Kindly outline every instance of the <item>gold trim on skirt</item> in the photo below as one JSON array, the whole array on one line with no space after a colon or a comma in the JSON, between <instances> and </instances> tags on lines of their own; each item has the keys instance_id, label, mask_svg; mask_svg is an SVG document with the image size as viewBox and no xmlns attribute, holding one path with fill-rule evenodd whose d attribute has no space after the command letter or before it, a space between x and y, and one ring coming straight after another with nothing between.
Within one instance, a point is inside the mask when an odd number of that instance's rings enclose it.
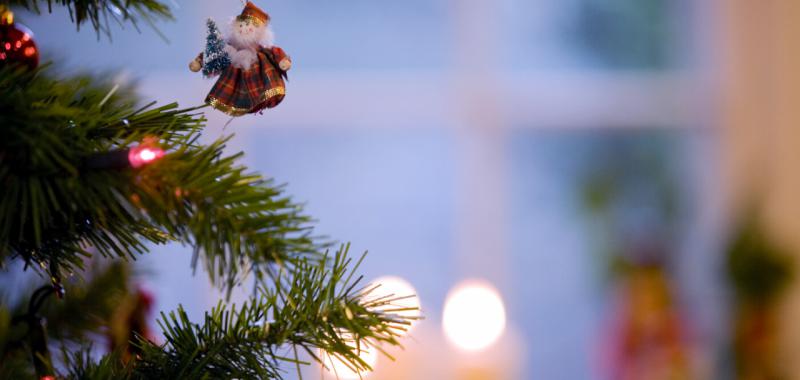
<instances>
[{"instance_id":1,"label":"gold trim on skirt","mask_svg":"<svg viewBox=\"0 0 800 380\"><path fill-rule=\"evenodd\" d=\"M213 97L209 97L206 103L212 107L225 113L231 116L241 116L250 112L250 110L245 108L239 108L222 103L219 99ZM263 93L261 99L260 104L278 95L285 95L285 87L276 87L268 90Z\"/></svg>"}]
</instances>

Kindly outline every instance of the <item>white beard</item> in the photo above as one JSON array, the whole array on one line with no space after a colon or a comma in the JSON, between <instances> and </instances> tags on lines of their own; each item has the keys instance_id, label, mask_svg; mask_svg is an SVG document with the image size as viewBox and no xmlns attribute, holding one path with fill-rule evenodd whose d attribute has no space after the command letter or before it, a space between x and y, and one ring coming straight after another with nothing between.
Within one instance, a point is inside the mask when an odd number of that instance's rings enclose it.
<instances>
[{"instance_id":1,"label":"white beard","mask_svg":"<svg viewBox=\"0 0 800 380\"><path fill-rule=\"evenodd\" d=\"M230 26L225 51L229 54L233 66L242 69L248 69L257 62L258 58L257 54L259 47L264 47L269 48L273 46L274 35L269 25L265 26L259 27L252 33L242 34L236 28L238 21L234 19Z\"/></svg>"}]
</instances>

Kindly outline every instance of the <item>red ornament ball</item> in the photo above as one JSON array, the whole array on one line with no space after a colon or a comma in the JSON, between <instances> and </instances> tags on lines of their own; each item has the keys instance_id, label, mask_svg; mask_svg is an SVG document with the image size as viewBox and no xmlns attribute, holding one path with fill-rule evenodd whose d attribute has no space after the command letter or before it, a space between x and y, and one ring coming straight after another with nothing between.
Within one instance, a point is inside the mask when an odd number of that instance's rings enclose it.
<instances>
[{"instance_id":1,"label":"red ornament ball","mask_svg":"<svg viewBox=\"0 0 800 380\"><path fill-rule=\"evenodd\" d=\"M8 64L19 64L28 66L31 69L35 69L39 63L39 50L34 41L32 32L24 26L13 23L13 15L9 10L0 14L0 66L4 66Z\"/></svg>"}]
</instances>

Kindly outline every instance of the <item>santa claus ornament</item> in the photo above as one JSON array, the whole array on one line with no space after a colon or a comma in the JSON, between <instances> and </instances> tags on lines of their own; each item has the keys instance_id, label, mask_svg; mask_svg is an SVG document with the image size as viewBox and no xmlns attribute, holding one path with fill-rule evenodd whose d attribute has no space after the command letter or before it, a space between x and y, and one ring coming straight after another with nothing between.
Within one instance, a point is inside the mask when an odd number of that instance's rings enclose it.
<instances>
[{"instance_id":1,"label":"santa claus ornament","mask_svg":"<svg viewBox=\"0 0 800 380\"><path fill-rule=\"evenodd\" d=\"M285 95L285 81L288 71L291 67L291 60L282 49L273 45L273 36L270 26L270 16L248 0L241 13L231 23L230 33L223 39L213 21L209 19L208 26L207 48L190 64L190 71L197 72L201 70L208 77L220 76L204 101L212 107L232 116L239 116L260 112L267 108L273 108L281 102Z\"/></svg>"}]
</instances>

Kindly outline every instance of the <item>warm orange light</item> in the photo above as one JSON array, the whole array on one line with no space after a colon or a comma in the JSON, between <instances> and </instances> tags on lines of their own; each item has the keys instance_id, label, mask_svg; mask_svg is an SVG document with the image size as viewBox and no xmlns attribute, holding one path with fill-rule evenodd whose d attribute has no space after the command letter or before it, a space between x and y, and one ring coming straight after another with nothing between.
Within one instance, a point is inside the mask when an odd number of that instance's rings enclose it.
<instances>
[{"instance_id":1,"label":"warm orange light","mask_svg":"<svg viewBox=\"0 0 800 380\"><path fill-rule=\"evenodd\" d=\"M10 25L14 23L14 14L4 5L0 5L0 25Z\"/></svg>"},{"instance_id":2,"label":"warm orange light","mask_svg":"<svg viewBox=\"0 0 800 380\"><path fill-rule=\"evenodd\" d=\"M24 55L29 57L35 54L36 53L36 49L32 47L26 47L24 51Z\"/></svg>"}]
</instances>

